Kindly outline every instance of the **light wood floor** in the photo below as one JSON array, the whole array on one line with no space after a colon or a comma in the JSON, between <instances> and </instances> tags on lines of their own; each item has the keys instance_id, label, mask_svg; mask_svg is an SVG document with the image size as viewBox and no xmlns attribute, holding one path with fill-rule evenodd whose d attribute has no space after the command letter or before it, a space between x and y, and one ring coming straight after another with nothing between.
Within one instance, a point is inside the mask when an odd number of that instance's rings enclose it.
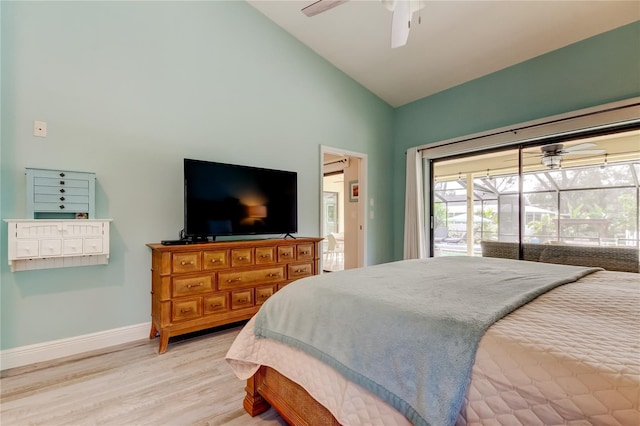
<instances>
[{"instance_id":1,"label":"light wood floor","mask_svg":"<svg viewBox=\"0 0 640 426\"><path fill-rule=\"evenodd\" d=\"M252 419L242 408L245 383L237 379L224 360L224 356L241 327L234 327L178 341L172 339L165 354L157 355L158 340L145 340L82 355L5 371L0 380L0 422L2 426L25 425L206 425L287 425L273 409Z\"/></svg>"}]
</instances>

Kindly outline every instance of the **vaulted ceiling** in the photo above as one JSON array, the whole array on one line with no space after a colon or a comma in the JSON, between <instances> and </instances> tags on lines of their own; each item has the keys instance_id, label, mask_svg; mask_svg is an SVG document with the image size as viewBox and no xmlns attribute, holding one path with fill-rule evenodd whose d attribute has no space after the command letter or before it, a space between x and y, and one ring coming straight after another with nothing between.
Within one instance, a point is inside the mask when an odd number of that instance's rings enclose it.
<instances>
[{"instance_id":1,"label":"vaulted ceiling","mask_svg":"<svg viewBox=\"0 0 640 426\"><path fill-rule=\"evenodd\" d=\"M385 8L379 0L352 0L312 17L308 17L300 11L314 0L246 0L255 8L352 78L394 107L405 104L618 27L640 20L640 1L583 1L579 0L561 1L484 0L462 1L410 0L415 3L421 2L422 9L414 14L408 41L404 47L391 49L390 38L392 13Z\"/></svg>"}]
</instances>

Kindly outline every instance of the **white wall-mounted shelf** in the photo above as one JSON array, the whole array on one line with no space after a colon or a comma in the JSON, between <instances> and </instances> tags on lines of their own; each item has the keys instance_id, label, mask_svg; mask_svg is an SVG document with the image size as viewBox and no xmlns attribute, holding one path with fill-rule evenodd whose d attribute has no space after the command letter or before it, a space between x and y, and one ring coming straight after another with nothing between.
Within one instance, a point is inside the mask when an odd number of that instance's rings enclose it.
<instances>
[{"instance_id":1,"label":"white wall-mounted shelf","mask_svg":"<svg viewBox=\"0 0 640 426\"><path fill-rule=\"evenodd\" d=\"M8 262L12 272L29 270L53 268L107 264L109 257L109 225L112 219L79 219L57 220L6 219L8 226Z\"/></svg>"}]
</instances>

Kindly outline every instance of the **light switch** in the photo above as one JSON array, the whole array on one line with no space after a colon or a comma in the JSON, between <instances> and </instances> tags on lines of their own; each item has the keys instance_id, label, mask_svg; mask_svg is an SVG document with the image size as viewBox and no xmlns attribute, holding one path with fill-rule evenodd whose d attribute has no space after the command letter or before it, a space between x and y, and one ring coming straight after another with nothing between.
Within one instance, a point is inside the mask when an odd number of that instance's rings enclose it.
<instances>
[{"instance_id":1,"label":"light switch","mask_svg":"<svg viewBox=\"0 0 640 426\"><path fill-rule=\"evenodd\" d=\"M38 121L34 121L34 128L33 132L34 136L41 137L46 137L47 135L47 124L46 122Z\"/></svg>"}]
</instances>

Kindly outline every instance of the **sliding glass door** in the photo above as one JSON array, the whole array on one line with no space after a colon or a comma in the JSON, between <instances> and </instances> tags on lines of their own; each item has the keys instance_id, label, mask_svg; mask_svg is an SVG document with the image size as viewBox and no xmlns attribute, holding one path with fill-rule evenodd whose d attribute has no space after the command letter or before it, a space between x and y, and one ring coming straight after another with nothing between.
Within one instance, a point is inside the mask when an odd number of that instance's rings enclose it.
<instances>
[{"instance_id":1,"label":"sliding glass door","mask_svg":"<svg viewBox=\"0 0 640 426\"><path fill-rule=\"evenodd\" d=\"M481 241L486 240L518 242L519 201L518 149L511 149L503 151L476 154L469 156L433 161L433 202L434 230L432 239L435 256L468 255L481 256Z\"/></svg>"},{"instance_id":2,"label":"sliding glass door","mask_svg":"<svg viewBox=\"0 0 640 426\"><path fill-rule=\"evenodd\" d=\"M564 249L549 250L549 246L594 247L611 247L608 251L566 250L567 263L571 263L571 256L615 256L639 248L639 223L640 131L634 130L605 135L579 138L560 142L549 140L508 149L474 153L469 155L431 160L432 179L431 210L433 218L432 249L435 256L461 255L507 257L518 259L543 261L540 253L554 253L556 264Z\"/></svg>"}]
</instances>

